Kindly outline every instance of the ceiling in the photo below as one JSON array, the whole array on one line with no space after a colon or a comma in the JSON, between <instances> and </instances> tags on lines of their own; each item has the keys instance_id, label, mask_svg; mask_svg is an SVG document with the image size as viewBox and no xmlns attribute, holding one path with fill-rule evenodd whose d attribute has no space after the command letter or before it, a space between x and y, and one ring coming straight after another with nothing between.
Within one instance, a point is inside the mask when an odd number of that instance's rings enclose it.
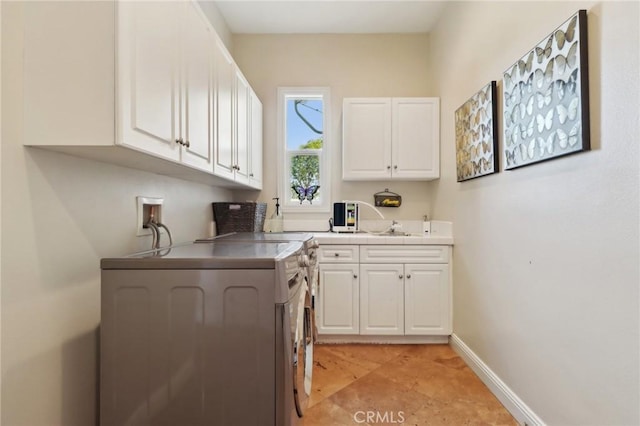
<instances>
[{"instance_id":1,"label":"ceiling","mask_svg":"<svg viewBox=\"0 0 640 426\"><path fill-rule=\"evenodd\" d=\"M250 33L256 34L283 33L428 33L437 20L446 2L444 1L410 0L284 0L286 1L217 0L215 3L226 21L231 32L235 34Z\"/></svg>"}]
</instances>

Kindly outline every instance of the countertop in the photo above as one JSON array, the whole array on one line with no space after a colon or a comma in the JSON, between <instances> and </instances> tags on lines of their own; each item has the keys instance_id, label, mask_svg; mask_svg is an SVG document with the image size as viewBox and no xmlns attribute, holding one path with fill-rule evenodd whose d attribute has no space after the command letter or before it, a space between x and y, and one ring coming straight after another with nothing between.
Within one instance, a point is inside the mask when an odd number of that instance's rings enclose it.
<instances>
[{"instance_id":1,"label":"countertop","mask_svg":"<svg viewBox=\"0 0 640 426\"><path fill-rule=\"evenodd\" d=\"M314 236L320 244L345 244L362 245L366 244L373 245L453 245L453 238L450 236L397 236L379 235L364 233L340 233L322 232L320 233L314 233Z\"/></svg>"},{"instance_id":2,"label":"countertop","mask_svg":"<svg viewBox=\"0 0 640 426\"><path fill-rule=\"evenodd\" d=\"M411 233L408 235L397 235L379 234L363 232L353 233L313 232L314 236L320 244L329 244L378 245L453 245L454 242L451 222L432 221L431 226L431 233L427 236L423 236L419 233Z\"/></svg>"}]
</instances>

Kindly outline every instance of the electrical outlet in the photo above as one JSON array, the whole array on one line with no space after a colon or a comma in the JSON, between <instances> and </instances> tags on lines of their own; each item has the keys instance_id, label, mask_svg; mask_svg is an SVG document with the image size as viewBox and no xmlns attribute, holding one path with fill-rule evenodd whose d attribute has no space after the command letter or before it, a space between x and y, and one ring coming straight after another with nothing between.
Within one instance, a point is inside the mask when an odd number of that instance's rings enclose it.
<instances>
[{"instance_id":1,"label":"electrical outlet","mask_svg":"<svg viewBox=\"0 0 640 426\"><path fill-rule=\"evenodd\" d=\"M143 227L150 219L151 211L153 206L155 222L159 222L162 223L163 217L163 207L164 199L160 198L137 196L137 236L142 236L151 235L151 230ZM165 233L164 229L160 228L160 233Z\"/></svg>"}]
</instances>

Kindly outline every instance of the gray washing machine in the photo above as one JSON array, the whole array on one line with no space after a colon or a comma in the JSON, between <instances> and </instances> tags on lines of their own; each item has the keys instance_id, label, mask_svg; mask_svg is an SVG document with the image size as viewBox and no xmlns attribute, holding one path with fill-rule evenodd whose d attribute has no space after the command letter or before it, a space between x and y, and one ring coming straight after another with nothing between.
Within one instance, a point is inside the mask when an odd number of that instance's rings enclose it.
<instances>
[{"instance_id":1,"label":"gray washing machine","mask_svg":"<svg viewBox=\"0 0 640 426\"><path fill-rule=\"evenodd\" d=\"M102 260L101 310L100 425L240 425L296 425L300 419L296 403L296 370L303 352L304 340L310 338L304 322L307 301L306 270L308 264L300 242L276 243L212 243L182 244L169 248Z\"/></svg>"},{"instance_id":2,"label":"gray washing machine","mask_svg":"<svg viewBox=\"0 0 640 426\"><path fill-rule=\"evenodd\" d=\"M288 242L293 241L302 243L304 252L308 259L307 276L307 285L310 293L306 296L304 314L300 328L306 331L302 339L296 340L303 346L296 353L298 360L294 361L296 405L298 413L302 417L307 407L312 388L313 356L313 345L317 335L315 327L315 302L317 295L317 285L319 270L317 249L319 245L313 234L302 232L279 232L275 233L255 232L234 232L210 238L197 240L195 242L238 242L242 243L251 242Z\"/></svg>"}]
</instances>

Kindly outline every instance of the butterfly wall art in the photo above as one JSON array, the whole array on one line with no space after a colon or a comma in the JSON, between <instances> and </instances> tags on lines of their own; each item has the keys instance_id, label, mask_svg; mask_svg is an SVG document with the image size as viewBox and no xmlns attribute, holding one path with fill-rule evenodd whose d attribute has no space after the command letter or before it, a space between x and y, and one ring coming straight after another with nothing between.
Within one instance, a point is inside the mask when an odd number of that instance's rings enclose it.
<instances>
[{"instance_id":1,"label":"butterfly wall art","mask_svg":"<svg viewBox=\"0 0 640 426\"><path fill-rule=\"evenodd\" d=\"M311 185L307 187L300 185L294 185L291 187L297 196L301 205L306 199L311 204L321 186L317 185Z\"/></svg>"},{"instance_id":2,"label":"butterfly wall art","mask_svg":"<svg viewBox=\"0 0 640 426\"><path fill-rule=\"evenodd\" d=\"M505 169L511 169L590 149L588 76L587 39L587 15L585 10L580 10L503 73L504 131L503 156Z\"/></svg>"},{"instance_id":3,"label":"butterfly wall art","mask_svg":"<svg viewBox=\"0 0 640 426\"><path fill-rule=\"evenodd\" d=\"M460 107L455 112L456 157L457 173L457 181L459 182L498 172L497 145L497 96L496 82L492 81L475 94Z\"/></svg>"}]
</instances>

